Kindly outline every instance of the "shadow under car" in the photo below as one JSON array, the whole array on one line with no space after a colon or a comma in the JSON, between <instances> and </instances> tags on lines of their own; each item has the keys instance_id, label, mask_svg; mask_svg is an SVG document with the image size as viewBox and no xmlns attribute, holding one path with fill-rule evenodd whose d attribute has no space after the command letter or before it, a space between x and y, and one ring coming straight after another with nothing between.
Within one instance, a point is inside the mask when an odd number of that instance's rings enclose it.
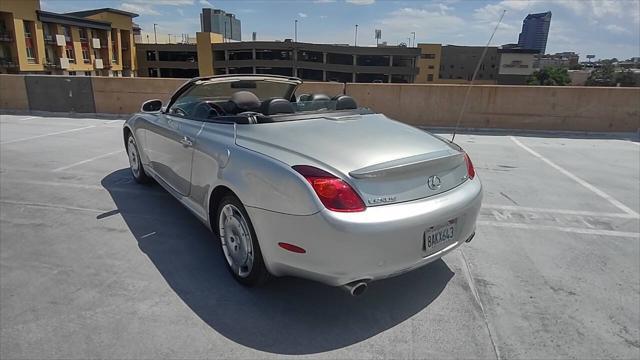
<instances>
[{"instance_id":1,"label":"shadow under car","mask_svg":"<svg viewBox=\"0 0 640 360\"><path fill-rule=\"evenodd\" d=\"M372 283L367 292L360 297L352 297L341 289L306 280L294 278L274 278L261 287L249 288L237 283L228 272L218 241L212 233L175 199L157 184L146 186L135 183L128 169L120 169L102 178L102 184L109 192L118 210L98 215L99 219L119 213L137 240L139 248L145 253L178 296L204 321L216 331L231 340L257 350L281 354L311 354L340 348L365 340L399 324L426 308L443 290L454 274L442 260L400 276Z\"/></svg>"}]
</instances>

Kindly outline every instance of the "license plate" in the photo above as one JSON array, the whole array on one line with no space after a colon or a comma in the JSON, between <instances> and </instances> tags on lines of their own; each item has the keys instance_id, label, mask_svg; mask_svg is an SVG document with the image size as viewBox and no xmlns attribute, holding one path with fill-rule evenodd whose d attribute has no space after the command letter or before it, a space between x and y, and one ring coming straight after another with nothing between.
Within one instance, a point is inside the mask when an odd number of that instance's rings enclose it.
<instances>
[{"instance_id":1,"label":"license plate","mask_svg":"<svg viewBox=\"0 0 640 360\"><path fill-rule=\"evenodd\" d=\"M449 221L445 224L441 224L437 226L433 226L425 230L423 237L422 251L427 255L441 250L452 243L455 238L455 227L458 220L454 219Z\"/></svg>"}]
</instances>

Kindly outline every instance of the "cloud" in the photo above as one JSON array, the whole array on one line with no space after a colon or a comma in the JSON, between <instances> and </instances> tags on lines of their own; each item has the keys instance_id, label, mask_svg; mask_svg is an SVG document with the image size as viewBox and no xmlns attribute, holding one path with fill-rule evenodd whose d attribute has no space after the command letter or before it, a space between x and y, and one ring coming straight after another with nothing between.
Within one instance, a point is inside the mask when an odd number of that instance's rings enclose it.
<instances>
[{"instance_id":1,"label":"cloud","mask_svg":"<svg viewBox=\"0 0 640 360\"><path fill-rule=\"evenodd\" d=\"M376 0L345 0L346 3L349 3L355 5L370 5L376 2L374 1Z\"/></svg>"},{"instance_id":2,"label":"cloud","mask_svg":"<svg viewBox=\"0 0 640 360\"><path fill-rule=\"evenodd\" d=\"M174 6L193 5L194 1L195 0L129 0L130 3L145 4L153 5Z\"/></svg>"},{"instance_id":3,"label":"cloud","mask_svg":"<svg viewBox=\"0 0 640 360\"><path fill-rule=\"evenodd\" d=\"M298 16L302 18L306 18L309 16L305 13L300 12L299 11Z\"/></svg>"},{"instance_id":4,"label":"cloud","mask_svg":"<svg viewBox=\"0 0 640 360\"><path fill-rule=\"evenodd\" d=\"M201 0L198 2L202 5L212 8L214 8L213 4L210 4L212 3L206 0Z\"/></svg>"},{"instance_id":5,"label":"cloud","mask_svg":"<svg viewBox=\"0 0 640 360\"><path fill-rule=\"evenodd\" d=\"M393 11L386 17L378 21L383 31L383 38L391 43L398 41L406 42L406 39L411 32L416 32L419 42L421 37L429 36L431 42L440 37L441 41L450 35L454 35L458 33L459 29L467 27L467 22L461 18L450 13L448 9L440 8L435 10L431 10L424 8L415 8L405 7Z\"/></svg>"},{"instance_id":6,"label":"cloud","mask_svg":"<svg viewBox=\"0 0 640 360\"><path fill-rule=\"evenodd\" d=\"M137 3L136 4L124 2L120 5L120 9L126 11L135 13L141 15L160 15L160 12L154 10L150 4Z\"/></svg>"},{"instance_id":7,"label":"cloud","mask_svg":"<svg viewBox=\"0 0 640 360\"><path fill-rule=\"evenodd\" d=\"M628 34L632 33L628 30L620 26L614 24L610 24L610 25L605 26L605 29L610 32L614 34Z\"/></svg>"},{"instance_id":8,"label":"cloud","mask_svg":"<svg viewBox=\"0 0 640 360\"><path fill-rule=\"evenodd\" d=\"M336 1L337 0L314 0L314 3L332 3Z\"/></svg>"}]
</instances>

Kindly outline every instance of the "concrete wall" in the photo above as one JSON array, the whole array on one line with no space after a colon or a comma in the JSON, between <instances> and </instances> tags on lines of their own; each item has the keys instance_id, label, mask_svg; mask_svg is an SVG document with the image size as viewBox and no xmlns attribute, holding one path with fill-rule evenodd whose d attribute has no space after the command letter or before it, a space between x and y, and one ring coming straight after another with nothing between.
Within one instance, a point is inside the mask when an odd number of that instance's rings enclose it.
<instances>
[{"instance_id":1,"label":"concrete wall","mask_svg":"<svg viewBox=\"0 0 640 360\"><path fill-rule=\"evenodd\" d=\"M29 110L29 105L24 77L21 75L0 75L0 109L25 110Z\"/></svg>"},{"instance_id":2,"label":"concrete wall","mask_svg":"<svg viewBox=\"0 0 640 360\"><path fill-rule=\"evenodd\" d=\"M150 99L161 99L165 103L175 90L188 79L139 78L96 77L92 77L95 102L96 107L95 112L101 113L122 114L138 112L143 102Z\"/></svg>"},{"instance_id":3,"label":"concrete wall","mask_svg":"<svg viewBox=\"0 0 640 360\"><path fill-rule=\"evenodd\" d=\"M545 130L606 131L636 131L640 126L640 88L555 87L533 86L482 86L473 86L470 93L465 114L460 126L464 128L491 128ZM347 84L347 94L354 97L360 105L364 105L395 119L414 125L433 127L448 127L455 126L468 87L461 85Z\"/></svg>"},{"instance_id":4,"label":"concrete wall","mask_svg":"<svg viewBox=\"0 0 640 360\"><path fill-rule=\"evenodd\" d=\"M569 87L513 86L476 85L472 88L461 128L488 128L577 131L637 131L640 127L640 88ZM66 104L53 106L52 101L68 90L57 87L43 87L37 91L28 91L28 87L41 82L45 76L0 75L0 109L27 110L45 110L46 104L52 104L48 111L79 111L119 114L128 114L138 111L143 101L156 98L165 100L187 79L88 77L83 78L91 84L84 84L80 89L91 88L92 94L81 91L74 92L75 99L71 102L58 99L54 102ZM385 114L394 119L418 126L437 127L455 127L468 85L418 84L347 84L319 82L309 82L302 85L297 93L325 93L329 95L346 94L354 97L359 104ZM72 77L47 77L63 82Z\"/></svg>"},{"instance_id":5,"label":"concrete wall","mask_svg":"<svg viewBox=\"0 0 640 360\"><path fill-rule=\"evenodd\" d=\"M296 91L297 94L305 94L321 93L326 94L332 96L343 94L345 90L345 84L341 83L331 82L304 82Z\"/></svg>"}]
</instances>

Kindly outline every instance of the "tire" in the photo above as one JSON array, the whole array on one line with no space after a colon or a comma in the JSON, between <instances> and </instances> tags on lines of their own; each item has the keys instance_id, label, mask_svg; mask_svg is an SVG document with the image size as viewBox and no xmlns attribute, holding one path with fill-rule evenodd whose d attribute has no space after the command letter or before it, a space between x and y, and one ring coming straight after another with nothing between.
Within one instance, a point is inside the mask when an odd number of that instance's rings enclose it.
<instances>
[{"instance_id":1,"label":"tire","mask_svg":"<svg viewBox=\"0 0 640 360\"><path fill-rule=\"evenodd\" d=\"M150 183L151 179L146 173L144 169L143 165L140 160L137 144L132 134L129 134L127 141L127 153L129 160L130 168L132 175L137 183L144 184Z\"/></svg>"},{"instance_id":2,"label":"tire","mask_svg":"<svg viewBox=\"0 0 640 360\"><path fill-rule=\"evenodd\" d=\"M220 242L223 257L229 271L236 280L242 284L248 286L257 286L262 284L268 280L269 274L265 266L255 231L248 215L244 207L238 198L232 195L226 195L219 203L216 209L215 222L212 227Z\"/></svg>"}]
</instances>

